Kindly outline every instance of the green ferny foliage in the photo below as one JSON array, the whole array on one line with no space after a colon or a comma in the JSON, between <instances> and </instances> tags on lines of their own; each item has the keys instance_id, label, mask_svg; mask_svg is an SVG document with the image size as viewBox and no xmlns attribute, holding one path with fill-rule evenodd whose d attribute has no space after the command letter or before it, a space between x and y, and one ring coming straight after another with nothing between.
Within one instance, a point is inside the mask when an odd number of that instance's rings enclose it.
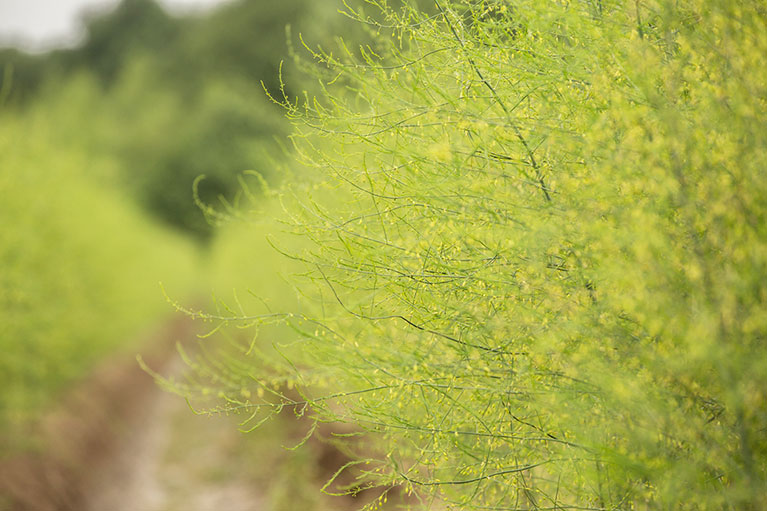
<instances>
[{"instance_id":1,"label":"green ferny foliage","mask_svg":"<svg viewBox=\"0 0 767 511\"><path fill-rule=\"evenodd\" d=\"M404 488L431 509L757 509L767 498L767 286L767 186L765 179L767 83L760 66L767 51L767 11L756 2L715 1L668 2L438 0L433 15L409 9L395 12L376 1L385 16L379 21L349 7L349 13L378 31L377 46L314 53L325 96L283 102L295 124L294 143L301 162L322 170L324 178L283 194L283 203L306 247L292 253L308 270L297 286L308 304L298 314L214 315L221 323L287 321L299 335L269 348L257 342L236 356L229 354L199 366L226 399L222 409L251 411L253 423L288 405L322 420L350 422L367 431L375 445L362 448L358 487Z\"/></svg>"}]
</instances>

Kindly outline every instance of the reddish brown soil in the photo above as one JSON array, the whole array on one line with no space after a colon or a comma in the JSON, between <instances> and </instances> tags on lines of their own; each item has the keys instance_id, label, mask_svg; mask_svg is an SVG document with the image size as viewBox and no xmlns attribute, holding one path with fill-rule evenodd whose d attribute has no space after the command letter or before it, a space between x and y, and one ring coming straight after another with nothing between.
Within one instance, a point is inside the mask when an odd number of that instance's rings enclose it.
<instances>
[{"instance_id":1,"label":"reddish brown soil","mask_svg":"<svg viewBox=\"0 0 767 511\"><path fill-rule=\"evenodd\" d=\"M133 357L125 356L119 358L106 360L88 377L80 382L63 397L56 409L30 430L41 447L38 451L15 455L0 462L0 509L16 511L65 511L82 509L91 479L108 461L120 444L121 438L145 416L145 404L149 396L157 392L153 379L141 369ZM155 367L163 367L175 352L173 343L193 335L191 322L184 317L171 321L147 337L142 354Z\"/></svg>"}]
</instances>

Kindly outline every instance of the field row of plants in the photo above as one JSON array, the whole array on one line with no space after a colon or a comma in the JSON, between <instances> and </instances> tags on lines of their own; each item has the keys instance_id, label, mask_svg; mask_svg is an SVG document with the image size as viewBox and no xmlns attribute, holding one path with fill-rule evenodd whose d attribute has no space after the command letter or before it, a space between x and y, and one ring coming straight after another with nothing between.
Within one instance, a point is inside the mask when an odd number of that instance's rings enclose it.
<instances>
[{"instance_id":1,"label":"field row of plants","mask_svg":"<svg viewBox=\"0 0 767 511\"><path fill-rule=\"evenodd\" d=\"M132 357L138 346L129 342L169 313L159 282L187 297L198 283L199 258L194 243L154 223L108 177L115 170L116 161L72 142L73 135L63 116L52 108L41 108L35 113L20 115L0 111L0 204L0 325L0 452L4 456L32 446L28 428L55 405L63 390L93 369L94 365L106 355L123 352ZM69 120L74 127L83 119Z\"/></svg>"},{"instance_id":2,"label":"field row of plants","mask_svg":"<svg viewBox=\"0 0 767 511\"><path fill-rule=\"evenodd\" d=\"M193 405L244 414L246 431L287 407L316 421L354 424L346 446L358 459L343 469L357 478L348 486L328 485L328 492L376 488L382 499L395 490L432 509L759 509L767 498L767 353L763 347L767 336L767 219L765 179L767 86L759 69L767 49L767 11L757 3L724 1L562 2L437 0L434 12L388 8L382 0L345 8L376 35L374 45L313 52L322 95L302 99L269 90L294 121L293 142L298 161L316 172L273 193L283 212L252 230L262 242L239 234L227 239L245 255L230 275L240 275L239 296L222 295L217 309L201 316L214 323L204 354L190 361L196 377L176 388L191 397ZM286 283L264 286L264 245L291 264Z\"/></svg>"}]
</instances>

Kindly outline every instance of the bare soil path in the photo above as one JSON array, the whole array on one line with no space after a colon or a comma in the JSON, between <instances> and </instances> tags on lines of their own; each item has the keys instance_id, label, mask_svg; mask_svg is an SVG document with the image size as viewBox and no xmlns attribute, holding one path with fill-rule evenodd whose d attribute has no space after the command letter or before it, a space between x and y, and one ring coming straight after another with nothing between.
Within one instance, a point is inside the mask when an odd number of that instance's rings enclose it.
<instances>
[{"instance_id":1,"label":"bare soil path","mask_svg":"<svg viewBox=\"0 0 767 511\"><path fill-rule=\"evenodd\" d=\"M140 416L135 417L135 424L127 431L114 454L89 481L83 511L214 511L218 510L239 511L260 511L265 509L264 500L256 482L246 474L239 474L232 470L237 464L237 446L241 439L232 421L225 417L194 416L181 398L157 389L147 400ZM177 375L185 369L180 360L176 359L168 367L168 373Z\"/></svg>"},{"instance_id":2,"label":"bare soil path","mask_svg":"<svg viewBox=\"0 0 767 511\"><path fill-rule=\"evenodd\" d=\"M243 466L254 463L240 447L243 435L238 432L232 418L194 415L181 398L163 391L138 365L132 354L123 354L101 364L91 375L66 394L59 406L29 433L39 439L40 449L0 460L0 511L261 511L266 509L259 482ZM182 373L184 367L173 347L176 341L187 341L194 336L194 326L184 317L165 324L146 338L148 363L165 375Z\"/></svg>"}]
</instances>

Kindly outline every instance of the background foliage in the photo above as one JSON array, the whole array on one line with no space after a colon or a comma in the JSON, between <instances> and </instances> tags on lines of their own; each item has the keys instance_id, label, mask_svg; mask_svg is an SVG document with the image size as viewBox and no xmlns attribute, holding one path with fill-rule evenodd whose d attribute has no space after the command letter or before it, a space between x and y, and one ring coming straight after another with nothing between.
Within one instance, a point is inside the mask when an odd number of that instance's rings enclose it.
<instances>
[{"instance_id":1,"label":"background foliage","mask_svg":"<svg viewBox=\"0 0 767 511\"><path fill-rule=\"evenodd\" d=\"M236 175L247 169L256 169L277 183L281 176L271 171L272 162L264 153L281 154L278 141L289 131L280 109L265 99L261 82L270 89L280 88L280 62L287 77L296 75L288 45L300 45L300 34L316 42L327 40L346 22L332 3L289 0L268 4L258 0L244 0L227 3L206 16L171 16L153 0L123 0L114 10L86 17L86 38L79 47L31 56L12 49L0 50L0 68L7 106L22 110L44 97L58 98L74 83L86 76L93 88L82 94L84 111L97 114L100 124L78 126L79 141L87 140L91 147L106 151L118 160L120 180L143 206L165 222L206 241L213 230L200 214L192 195L192 182L200 175L207 175L198 192L205 201L217 203L220 195L231 199L239 187ZM289 92L298 93L313 84L290 79Z\"/></svg>"}]
</instances>

